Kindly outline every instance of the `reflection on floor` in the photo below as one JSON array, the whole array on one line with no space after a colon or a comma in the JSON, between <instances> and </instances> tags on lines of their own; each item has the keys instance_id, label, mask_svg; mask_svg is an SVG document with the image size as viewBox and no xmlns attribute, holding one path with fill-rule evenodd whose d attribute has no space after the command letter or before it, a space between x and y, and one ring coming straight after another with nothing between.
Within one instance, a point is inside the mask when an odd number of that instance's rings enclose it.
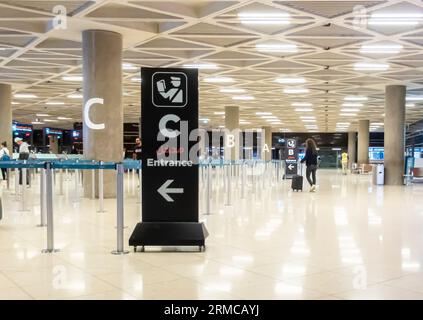
<instances>
[{"instance_id":1,"label":"reflection on floor","mask_svg":"<svg viewBox=\"0 0 423 320\"><path fill-rule=\"evenodd\" d=\"M35 226L39 223L39 190L36 180L29 190L28 212L20 211L21 206L12 190L3 190L4 219L0 222L0 299L423 299L423 249L423 185L400 187L372 187L370 176L353 175L343 176L338 171L320 170L318 174L319 186L317 193L309 193L307 185L302 194L290 191L290 181L280 181L271 186L270 180L256 183L256 190L247 189L245 200L240 200L241 187L234 188L230 206L225 206L225 192L216 186L223 181L214 180L212 214L199 216L210 232L206 252L159 252L133 253L123 256L109 254L116 246L115 211L115 200L105 200L106 213L97 213L98 201L76 197L74 181L65 181L64 195L59 195L57 187L54 198L55 231L56 245L61 251L54 254L43 254L39 251L46 246L46 230ZM137 185L129 178L126 184L125 231L126 243L140 215ZM201 213L205 212L205 188L201 187Z\"/></svg>"}]
</instances>

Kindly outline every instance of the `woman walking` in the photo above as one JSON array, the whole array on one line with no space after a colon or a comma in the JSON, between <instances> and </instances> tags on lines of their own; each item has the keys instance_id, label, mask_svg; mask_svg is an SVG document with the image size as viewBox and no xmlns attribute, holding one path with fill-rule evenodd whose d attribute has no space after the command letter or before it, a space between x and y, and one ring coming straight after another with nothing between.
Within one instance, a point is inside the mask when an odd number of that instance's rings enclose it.
<instances>
[{"instance_id":1,"label":"woman walking","mask_svg":"<svg viewBox=\"0 0 423 320\"><path fill-rule=\"evenodd\" d=\"M318 157L317 152L317 148L316 144L313 139L307 139L306 142L306 152L305 157L301 160L301 164L305 162L307 167L306 172L306 177L311 187L309 192L315 192L316 190L316 174L318 161L317 160Z\"/></svg>"}]
</instances>

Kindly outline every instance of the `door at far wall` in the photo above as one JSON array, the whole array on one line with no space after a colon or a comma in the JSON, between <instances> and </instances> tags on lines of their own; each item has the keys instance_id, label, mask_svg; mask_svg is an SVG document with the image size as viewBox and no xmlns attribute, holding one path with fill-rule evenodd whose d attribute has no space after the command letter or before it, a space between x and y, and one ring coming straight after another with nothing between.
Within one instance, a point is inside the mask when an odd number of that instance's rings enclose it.
<instances>
[{"instance_id":1,"label":"door at far wall","mask_svg":"<svg viewBox=\"0 0 423 320\"><path fill-rule=\"evenodd\" d=\"M53 154L58 154L59 152L59 144L57 136L49 136L49 144L50 152Z\"/></svg>"},{"instance_id":2,"label":"door at far wall","mask_svg":"<svg viewBox=\"0 0 423 320\"><path fill-rule=\"evenodd\" d=\"M339 167L338 151L332 150L331 148L325 149L326 148L321 148L318 152L318 154L320 158L320 168L331 168L335 169Z\"/></svg>"}]
</instances>

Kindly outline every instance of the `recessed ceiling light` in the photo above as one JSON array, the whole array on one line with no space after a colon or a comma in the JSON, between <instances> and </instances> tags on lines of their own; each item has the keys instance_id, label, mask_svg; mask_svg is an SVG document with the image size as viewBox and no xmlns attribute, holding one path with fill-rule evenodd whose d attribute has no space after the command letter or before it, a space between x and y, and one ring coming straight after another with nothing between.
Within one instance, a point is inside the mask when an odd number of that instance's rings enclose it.
<instances>
[{"instance_id":1,"label":"recessed ceiling light","mask_svg":"<svg viewBox=\"0 0 423 320\"><path fill-rule=\"evenodd\" d=\"M369 54L396 54L400 52L402 50L403 46L398 44L392 44L388 45L362 45L360 51L360 53Z\"/></svg>"},{"instance_id":2,"label":"recessed ceiling light","mask_svg":"<svg viewBox=\"0 0 423 320\"><path fill-rule=\"evenodd\" d=\"M364 105L361 103L343 103L342 106L345 107L361 107Z\"/></svg>"},{"instance_id":3,"label":"recessed ceiling light","mask_svg":"<svg viewBox=\"0 0 423 320\"><path fill-rule=\"evenodd\" d=\"M415 107L415 104L413 103L408 103L407 102L406 107L412 107L410 108Z\"/></svg>"},{"instance_id":4,"label":"recessed ceiling light","mask_svg":"<svg viewBox=\"0 0 423 320\"><path fill-rule=\"evenodd\" d=\"M130 63L123 63L122 65L122 69L125 70L129 71L132 70L139 70L139 68Z\"/></svg>"},{"instance_id":5,"label":"recessed ceiling light","mask_svg":"<svg viewBox=\"0 0 423 320\"><path fill-rule=\"evenodd\" d=\"M277 117L276 116L268 115L265 115L261 116L261 118L266 119L277 119Z\"/></svg>"},{"instance_id":6,"label":"recessed ceiling light","mask_svg":"<svg viewBox=\"0 0 423 320\"><path fill-rule=\"evenodd\" d=\"M63 76L62 79L63 81L67 81L82 82L83 80L83 76Z\"/></svg>"},{"instance_id":7,"label":"recessed ceiling light","mask_svg":"<svg viewBox=\"0 0 423 320\"><path fill-rule=\"evenodd\" d=\"M313 116L302 116L299 118L304 119L315 119L315 117Z\"/></svg>"},{"instance_id":8,"label":"recessed ceiling light","mask_svg":"<svg viewBox=\"0 0 423 320\"><path fill-rule=\"evenodd\" d=\"M362 62L354 64L354 69L357 71L384 71L389 69L389 64L381 63L373 63Z\"/></svg>"},{"instance_id":9,"label":"recessed ceiling light","mask_svg":"<svg viewBox=\"0 0 423 320\"><path fill-rule=\"evenodd\" d=\"M45 119L42 121L47 122L57 122L57 120L51 119Z\"/></svg>"},{"instance_id":10,"label":"recessed ceiling light","mask_svg":"<svg viewBox=\"0 0 423 320\"><path fill-rule=\"evenodd\" d=\"M47 117L51 115L48 114L39 113L35 115L38 117Z\"/></svg>"},{"instance_id":11,"label":"recessed ceiling light","mask_svg":"<svg viewBox=\"0 0 423 320\"><path fill-rule=\"evenodd\" d=\"M223 93L245 93L246 91L245 89L237 88L224 88L220 89L220 92Z\"/></svg>"},{"instance_id":12,"label":"recessed ceiling light","mask_svg":"<svg viewBox=\"0 0 423 320\"><path fill-rule=\"evenodd\" d=\"M370 125L384 126L384 123L382 122L375 122L377 123L373 123Z\"/></svg>"},{"instance_id":13,"label":"recessed ceiling light","mask_svg":"<svg viewBox=\"0 0 423 320\"><path fill-rule=\"evenodd\" d=\"M131 78L132 83L133 82L137 82L141 83L142 81L143 80L139 77L133 77L135 78Z\"/></svg>"},{"instance_id":14,"label":"recessed ceiling light","mask_svg":"<svg viewBox=\"0 0 423 320\"><path fill-rule=\"evenodd\" d=\"M10 104L15 105L20 105L20 103L18 102L13 102Z\"/></svg>"},{"instance_id":15,"label":"recessed ceiling light","mask_svg":"<svg viewBox=\"0 0 423 320\"><path fill-rule=\"evenodd\" d=\"M284 91L284 93L289 94L295 94L308 93L309 91L308 89L304 88L285 88Z\"/></svg>"},{"instance_id":16,"label":"recessed ceiling light","mask_svg":"<svg viewBox=\"0 0 423 320\"><path fill-rule=\"evenodd\" d=\"M378 25L409 26L414 26L419 24L419 20L423 19L423 14L419 13L373 13L368 21L368 25Z\"/></svg>"},{"instance_id":17,"label":"recessed ceiling light","mask_svg":"<svg viewBox=\"0 0 423 320\"><path fill-rule=\"evenodd\" d=\"M230 83L235 81L232 78L228 77L207 77L209 78L205 78L204 81L210 83Z\"/></svg>"},{"instance_id":18,"label":"recessed ceiling light","mask_svg":"<svg viewBox=\"0 0 423 320\"><path fill-rule=\"evenodd\" d=\"M344 112L359 112L360 110L361 109L351 108L346 108L342 109L339 111Z\"/></svg>"},{"instance_id":19,"label":"recessed ceiling light","mask_svg":"<svg viewBox=\"0 0 423 320\"><path fill-rule=\"evenodd\" d=\"M348 96L343 99L346 101L367 101L368 99L367 97L361 96Z\"/></svg>"},{"instance_id":20,"label":"recessed ceiling light","mask_svg":"<svg viewBox=\"0 0 423 320\"><path fill-rule=\"evenodd\" d=\"M415 95L416 96L406 96L406 101L423 101L423 96L419 96Z\"/></svg>"},{"instance_id":21,"label":"recessed ceiling light","mask_svg":"<svg viewBox=\"0 0 423 320\"><path fill-rule=\"evenodd\" d=\"M225 112L214 112L215 115L225 115Z\"/></svg>"},{"instance_id":22,"label":"recessed ceiling light","mask_svg":"<svg viewBox=\"0 0 423 320\"><path fill-rule=\"evenodd\" d=\"M252 13L254 12L248 13L244 12L237 15L240 20L241 24L247 24L270 25L276 24L280 25L285 25L290 24L290 14L286 13Z\"/></svg>"},{"instance_id":23,"label":"recessed ceiling light","mask_svg":"<svg viewBox=\"0 0 423 320\"><path fill-rule=\"evenodd\" d=\"M71 94L67 96L68 98L73 99L82 99L83 97L83 95L81 94Z\"/></svg>"},{"instance_id":24,"label":"recessed ceiling light","mask_svg":"<svg viewBox=\"0 0 423 320\"><path fill-rule=\"evenodd\" d=\"M268 115L272 115L272 113L270 112L256 112L256 115L267 116Z\"/></svg>"},{"instance_id":25,"label":"recessed ceiling light","mask_svg":"<svg viewBox=\"0 0 423 320\"><path fill-rule=\"evenodd\" d=\"M72 120L72 118L66 117L57 117L58 120Z\"/></svg>"},{"instance_id":26,"label":"recessed ceiling light","mask_svg":"<svg viewBox=\"0 0 423 320\"><path fill-rule=\"evenodd\" d=\"M184 64L183 67L186 68L190 68L206 70L211 70L218 69L218 67L216 64L204 63L194 63L192 64Z\"/></svg>"},{"instance_id":27,"label":"recessed ceiling light","mask_svg":"<svg viewBox=\"0 0 423 320\"><path fill-rule=\"evenodd\" d=\"M312 112L315 110L311 108L296 108L295 111L298 112Z\"/></svg>"},{"instance_id":28,"label":"recessed ceiling light","mask_svg":"<svg viewBox=\"0 0 423 320\"><path fill-rule=\"evenodd\" d=\"M41 125L45 123L44 122L36 121L32 121L31 124L37 125Z\"/></svg>"},{"instance_id":29,"label":"recessed ceiling light","mask_svg":"<svg viewBox=\"0 0 423 320\"><path fill-rule=\"evenodd\" d=\"M316 120L314 119L302 119L303 122L316 122Z\"/></svg>"},{"instance_id":30,"label":"recessed ceiling light","mask_svg":"<svg viewBox=\"0 0 423 320\"><path fill-rule=\"evenodd\" d=\"M277 78L275 81L275 82L283 84L296 84L305 83L306 81L306 79L301 77L285 77L281 78Z\"/></svg>"},{"instance_id":31,"label":"recessed ceiling light","mask_svg":"<svg viewBox=\"0 0 423 320\"><path fill-rule=\"evenodd\" d=\"M343 116L348 116L346 117L353 116L357 116L357 114L355 113L341 113L338 115Z\"/></svg>"},{"instance_id":32,"label":"recessed ceiling light","mask_svg":"<svg viewBox=\"0 0 423 320\"><path fill-rule=\"evenodd\" d=\"M296 107L310 107L314 105L312 103L304 102L295 102L291 104L291 106Z\"/></svg>"},{"instance_id":33,"label":"recessed ceiling light","mask_svg":"<svg viewBox=\"0 0 423 320\"><path fill-rule=\"evenodd\" d=\"M256 50L260 52L277 53L294 53L298 52L298 48L297 45L293 44L257 44L256 46Z\"/></svg>"},{"instance_id":34,"label":"recessed ceiling light","mask_svg":"<svg viewBox=\"0 0 423 320\"><path fill-rule=\"evenodd\" d=\"M14 94L15 99L16 98L23 99L28 99L39 98L36 95L28 93L17 93L19 94Z\"/></svg>"},{"instance_id":35,"label":"recessed ceiling light","mask_svg":"<svg viewBox=\"0 0 423 320\"><path fill-rule=\"evenodd\" d=\"M46 102L46 105L62 105L66 104L63 102L54 101L50 102Z\"/></svg>"},{"instance_id":36,"label":"recessed ceiling light","mask_svg":"<svg viewBox=\"0 0 423 320\"><path fill-rule=\"evenodd\" d=\"M233 96L232 99L235 100L243 100L248 101L256 99L252 96Z\"/></svg>"}]
</instances>

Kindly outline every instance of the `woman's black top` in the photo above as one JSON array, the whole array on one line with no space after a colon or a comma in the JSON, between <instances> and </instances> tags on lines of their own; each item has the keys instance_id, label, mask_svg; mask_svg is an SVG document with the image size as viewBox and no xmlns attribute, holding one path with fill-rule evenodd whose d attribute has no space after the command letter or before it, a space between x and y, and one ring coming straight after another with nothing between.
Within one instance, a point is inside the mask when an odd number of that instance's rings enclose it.
<instances>
[{"instance_id":1,"label":"woman's black top","mask_svg":"<svg viewBox=\"0 0 423 320\"><path fill-rule=\"evenodd\" d=\"M308 149L306 151L305 157L301 160L301 164L302 163L306 162L306 166L315 165L317 165L317 153L313 153L312 150Z\"/></svg>"}]
</instances>

